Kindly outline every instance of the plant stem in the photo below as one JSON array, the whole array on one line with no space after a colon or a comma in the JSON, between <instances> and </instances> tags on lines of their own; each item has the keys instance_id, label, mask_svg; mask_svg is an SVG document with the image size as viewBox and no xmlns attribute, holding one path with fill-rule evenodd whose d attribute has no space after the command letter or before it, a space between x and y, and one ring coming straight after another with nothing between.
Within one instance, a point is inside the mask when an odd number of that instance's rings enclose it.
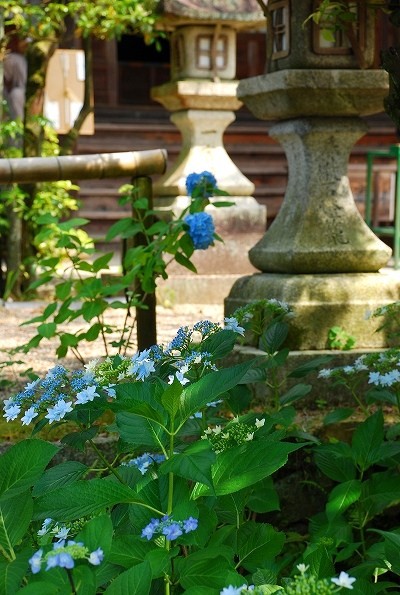
<instances>
[{"instance_id":1,"label":"plant stem","mask_svg":"<svg viewBox=\"0 0 400 595\"><path fill-rule=\"evenodd\" d=\"M174 476L173 472L169 472L168 477L168 490L167 511L167 515L170 515L172 513L173 503ZM172 425L170 436L169 447L169 457L173 456L174 448L174 439L173 420ZM170 595L170 580L169 575L165 574L165 595ZM171 550L170 549L171 543L169 540L166 540L166 544L165 546L167 551Z\"/></svg>"},{"instance_id":2,"label":"plant stem","mask_svg":"<svg viewBox=\"0 0 400 595\"><path fill-rule=\"evenodd\" d=\"M92 447L95 451L96 453L103 462L108 470L117 478L119 482L125 485L126 485L126 483L120 475L107 460L104 456L103 454L93 441L94 440L90 439L89 442Z\"/></svg>"},{"instance_id":3,"label":"plant stem","mask_svg":"<svg viewBox=\"0 0 400 595\"><path fill-rule=\"evenodd\" d=\"M70 570L66 568L68 577L71 587L71 591L72 595L77 595L77 593L74 582L72 574Z\"/></svg>"}]
</instances>

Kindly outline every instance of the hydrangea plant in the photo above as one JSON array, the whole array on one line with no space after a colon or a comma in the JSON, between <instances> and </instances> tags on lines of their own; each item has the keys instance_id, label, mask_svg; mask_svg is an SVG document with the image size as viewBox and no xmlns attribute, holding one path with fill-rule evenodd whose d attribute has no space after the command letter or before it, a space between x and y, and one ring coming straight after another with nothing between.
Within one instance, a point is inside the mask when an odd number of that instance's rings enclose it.
<instances>
[{"instance_id":1,"label":"hydrangea plant","mask_svg":"<svg viewBox=\"0 0 400 595\"><path fill-rule=\"evenodd\" d=\"M226 317L223 325L204 320L190 327L181 327L169 344L155 346L129 357L118 355L90 362L81 369L71 371L60 365L54 367L42 378L36 378L4 403L4 417L32 426L34 434L47 424L76 424L76 431L69 431L60 443L80 449L91 446L95 451L98 463L91 467L78 461L65 461L45 468L59 448L36 438L21 442L0 458L0 472L3 478L3 495L11 512L16 484L21 486L15 511L5 515L5 528L10 540L4 546L3 570L13 578L16 593L21 589L53 589L56 581L59 593L117 594L125 591L143 594L160 592L167 594L205 590L211 595L218 595L226 583L240 585L251 580L251 574L260 564L271 563L282 550L285 536L269 524L252 520L247 515L255 485L263 489L264 482L304 443L286 441L284 432L274 432L276 422L273 416L248 413L232 416L228 401L256 363L251 361L223 368L220 363L231 351L244 330L235 317ZM101 448L101 436L105 429L114 438L111 458ZM259 546L254 550L248 545L255 539ZM229 501L235 504L235 512L230 511Z\"/></svg>"}]
</instances>

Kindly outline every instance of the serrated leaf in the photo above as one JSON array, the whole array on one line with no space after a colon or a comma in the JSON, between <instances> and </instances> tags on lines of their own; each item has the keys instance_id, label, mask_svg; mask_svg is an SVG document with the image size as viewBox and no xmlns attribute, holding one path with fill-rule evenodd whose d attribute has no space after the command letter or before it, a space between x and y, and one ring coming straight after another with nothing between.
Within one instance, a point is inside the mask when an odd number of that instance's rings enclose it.
<instances>
[{"instance_id":1,"label":"serrated leaf","mask_svg":"<svg viewBox=\"0 0 400 595\"><path fill-rule=\"evenodd\" d=\"M304 397L309 394L312 389L312 385L308 385L300 383L290 388L290 389L284 394L279 398L280 404L284 406L294 402Z\"/></svg>"},{"instance_id":2,"label":"serrated leaf","mask_svg":"<svg viewBox=\"0 0 400 595\"><path fill-rule=\"evenodd\" d=\"M182 420L186 420L192 415L203 408L207 403L217 400L219 396L228 391L239 383L253 364L253 361L248 361L241 364L224 369L208 374L195 383L185 387L180 400L180 415Z\"/></svg>"},{"instance_id":3,"label":"serrated leaf","mask_svg":"<svg viewBox=\"0 0 400 595\"><path fill-rule=\"evenodd\" d=\"M69 484L81 478L88 470L87 466L77 461L67 461L48 469L35 485L32 491L33 496L36 497L40 496L50 491Z\"/></svg>"},{"instance_id":4,"label":"serrated leaf","mask_svg":"<svg viewBox=\"0 0 400 595\"><path fill-rule=\"evenodd\" d=\"M211 353L214 360L220 359L231 353L237 340L238 334L231 330L225 329L213 334L205 339L201 344L201 351Z\"/></svg>"},{"instance_id":5,"label":"serrated leaf","mask_svg":"<svg viewBox=\"0 0 400 595\"><path fill-rule=\"evenodd\" d=\"M289 327L285 322L279 321L275 321L269 326L263 334L260 340L260 348L264 351L268 353L274 353L279 350L279 349L287 338Z\"/></svg>"},{"instance_id":6,"label":"serrated leaf","mask_svg":"<svg viewBox=\"0 0 400 595\"><path fill-rule=\"evenodd\" d=\"M353 414L355 408L339 408L329 413L324 417L323 424L326 425L334 424L344 420L348 418Z\"/></svg>"},{"instance_id":7,"label":"serrated leaf","mask_svg":"<svg viewBox=\"0 0 400 595\"><path fill-rule=\"evenodd\" d=\"M105 591L103 595L149 595L152 581L152 573L150 564L147 560L141 563L136 565L118 576Z\"/></svg>"},{"instance_id":8,"label":"serrated leaf","mask_svg":"<svg viewBox=\"0 0 400 595\"><path fill-rule=\"evenodd\" d=\"M240 565L250 572L254 572L266 562L275 558L282 550L285 540L285 535L275 530L271 525L263 523L257 523L253 521L248 521L239 528L236 535L236 555L238 555L240 561Z\"/></svg>"},{"instance_id":9,"label":"serrated leaf","mask_svg":"<svg viewBox=\"0 0 400 595\"><path fill-rule=\"evenodd\" d=\"M88 440L92 440L97 434L99 430L99 426L93 426L81 432L73 432L64 436L61 440L62 443L67 445L72 448L81 451L85 450L86 443Z\"/></svg>"},{"instance_id":10,"label":"serrated leaf","mask_svg":"<svg viewBox=\"0 0 400 595\"><path fill-rule=\"evenodd\" d=\"M0 547L11 555L13 547L20 541L27 531L32 518L33 505L32 498L29 492L24 492L16 498L4 500L0 500Z\"/></svg>"},{"instance_id":11,"label":"serrated leaf","mask_svg":"<svg viewBox=\"0 0 400 595\"><path fill-rule=\"evenodd\" d=\"M217 496L232 493L248 487L269 476L284 465L288 459L288 455L304 445L298 444L292 444L267 440L258 440L254 442L250 442L218 454L217 459L212 469L212 473L214 489ZM211 490L206 486L197 484L193 491L193 498L205 495L212 495Z\"/></svg>"},{"instance_id":12,"label":"serrated leaf","mask_svg":"<svg viewBox=\"0 0 400 595\"><path fill-rule=\"evenodd\" d=\"M210 445L207 441L198 441L188 447L181 453L173 455L166 461L161 464L159 468L160 473L166 474L171 472L179 476L192 481L199 482L208 486L213 489L211 470L212 464L215 462L216 456Z\"/></svg>"},{"instance_id":13,"label":"serrated leaf","mask_svg":"<svg viewBox=\"0 0 400 595\"><path fill-rule=\"evenodd\" d=\"M117 429L122 439L129 444L137 446L144 446L159 449L160 447L160 441L163 445L166 440L166 436L165 432L158 423L149 419L142 415L123 411L116 414L116 423Z\"/></svg>"},{"instance_id":14,"label":"serrated leaf","mask_svg":"<svg viewBox=\"0 0 400 595\"><path fill-rule=\"evenodd\" d=\"M49 462L59 449L54 445L44 441L36 439L29 439L20 442L14 445L3 454L0 459L0 495L3 500L7 498L13 498L29 489L41 476Z\"/></svg>"},{"instance_id":15,"label":"serrated leaf","mask_svg":"<svg viewBox=\"0 0 400 595\"><path fill-rule=\"evenodd\" d=\"M179 381L175 380L171 384L166 387L161 397L161 401L164 407L169 414L171 420L174 420L179 409L180 399L180 395L182 394L183 388L182 384Z\"/></svg>"},{"instance_id":16,"label":"serrated leaf","mask_svg":"<svg viewBox=\"0 0 400 595\"><path fill-rule=\"evenodd\" d=\"M80 481L63 487L46 494L38 498L35 504L34 518L41 519L48 517L54 518L61 521L68 521L83 517L103 510L120 503L136 503L141 501L132 489L122 484L116 483L103 479L94 479L89 481Z\"/></svg>"},{"instance_id":17,"label":"serrated leaf","mask_svg":"<svg viewBox=\"0 0 400 595\"><path fill-rule=\"evenodd\" d=\"M145 540L141 537L132 535L117 535L113 540L109 560L111 563L116 564L125 568L129 568L143 561L148 553L154 549L154 543Z\"/></svg>"},{"instance_id":18,"label":"serrated leaf","mask_svg":"<svg viewBox=\"0 0 400 595\"><path fill-rule=\"evenodd\" d=\"M315 460L318 467L321 471L331 479L338 482L343 482L354 479L356 478L357 472L355 465L352 459L352 452L350 446L344 443L338 443L319 446L315 449Z\"/></svg>"},{"instance_id":19,"label":"serrated leaf","mask_svg":"<svg viewBox=\"0 0 400 595\"><path fill-rule=\"evenodd\" d=\"M197 551L185 558L181 557L175 560L175 567L178 574L180 584L186 589L203 586L211 588L217 588L221 589L230 584L232 585L239 584L238 579L239 575L235 572L233 562L228 561L227 558L220 555L215 551L211 551L211 547L201 551ZM243 578L241 577L241 584L243 584Z\"/></svg>"},{"instance_id":20,"label":"serrated leaf","mask_svg":"<svg viewBox=\"0 0 400 595\"><path fill-rule=\"evenodd\" d=\"M353 504L358 501L361 495L361 481L354 479L334 487L330 493L328 502L326 506L326 514L329 521L333 521L336 517L341 515Z\"/></svg>"},{"instance_id":21,"label":"serrated leaf","mask_svg":"<svg viewBox=\"0 0 400 595\"><path fill-rule=\"evenodd\" d=\"M111 550L113 534L113 525L109 515L100 515L90 520L79 533L76 538L76 542L83 542L90 551L94 551L100 546L104 554L107 558Z\"/></svg>"},{"instance_id":22,"label":"serrated leaf","mask_svg":"<svg viewBox=\"0 0 400 595\"><path fill-rule=\"evenodd\" d=\"M32 551L28 550L23 551L18 553L18 557L14 560L10 562L0 562L0 595L13 595L18 592L19 594L19 588L26 573L28 565L28 558L32 555Z\"/></svg>"},{"instance_id":23,"label":"serrated leaf","mask_svg":"<svg viewBox=\"0 0 400 595\"><path fill-rule=\"evenodd\" d=\"M353 459L362 471L366 470L372 465L381 459L380 449L384 438L384 423L382 410L378 410L377 412L369 417L363 422L357 426L353 434L352 441L352 447Z\"/></svg>"}]
</instances>

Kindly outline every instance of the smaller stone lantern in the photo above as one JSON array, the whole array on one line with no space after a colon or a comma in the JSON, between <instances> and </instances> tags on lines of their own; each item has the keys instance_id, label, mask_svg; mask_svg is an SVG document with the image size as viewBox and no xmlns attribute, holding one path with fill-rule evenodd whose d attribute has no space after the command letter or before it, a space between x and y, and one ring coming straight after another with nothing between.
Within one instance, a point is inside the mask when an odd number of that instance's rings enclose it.
<instances>
[{"instance_id":1,"label":"smaller stone lantern","mask_svg":"<svg viewBox=\"0 0 400 595\"><path fill-rule=\"evenodd\" d=\"M211 205L206 208L212 212L218 233L224 238L224 245L214 249L211 262L207 254L195 254L195 262L198 272L208 274L225 272L235 274L240 274L254 270L248 261L248 249L263 235L266 225L266 209L253 198L254 185L236 166L226 151L223 142L224 131L235 119L235 113L242 105L236 94L238 83L236 79L236 30L265 26L265 18L256 0L237 0L233 3L222 0L165 0L162 5L161 27L171 32L171 81L151 89L152 97L172 113L171 120L179 129L182 135L182 148L176 161L154 185L155 206L158 212L167 216L172 212L181 212L189 203L185 185L187 176L191 173L207 170L215 176L219 188L229 193L229 200L234 206L218 209ZM221 269L215 269L219 261Z\"/></svg>"},{"instance_id":2,"label":"smaller stone lantern","mask_svg":"<svg viewBox=\"0 0 400 595\"><path fill-rule=\"evenodd\" d=\"M235 120L234 112L243 104L237 99L236 92L238 82L235 78L236 70L236 31L240 29L265 25L265 18L256 0L236 0L234 10L230 2L223 0L165 0L161 4L161 27L171 32L171 82L152 88L152 98L161 103L172 113L171 119L181 131L183 139L182 150L176 162L155 186L155 195L158 199L158 207L168 209L187 204L185 182L187 175L195 171L210 170L215 176L219 186L233 197L250 197L255 186L243 175L229 157L223 145L223 134L227 126ZM253 199L255 209L258 203Z\"/></svg>"}]
</instances>

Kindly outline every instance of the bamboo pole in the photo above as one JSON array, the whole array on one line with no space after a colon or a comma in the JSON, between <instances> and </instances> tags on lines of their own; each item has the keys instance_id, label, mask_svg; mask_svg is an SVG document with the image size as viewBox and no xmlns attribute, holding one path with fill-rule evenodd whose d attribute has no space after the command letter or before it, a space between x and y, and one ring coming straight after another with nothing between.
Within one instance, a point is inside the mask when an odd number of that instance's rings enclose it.
<instances>
[{"instance_id":1,"label":"bamboo pole","mask_svg":"<svg viewBox=\"0 0 400 595\"><path fill-rule=\"evenodd\" d=\"M5 159L0 159L0 184L44 182L45 181L74 180L113 178L128 176L133 177L160 174L165 172L167 155L165 150L156 149L154 150L98 154L49 157L36 157Z\"/></svg>"}]
</instances>

